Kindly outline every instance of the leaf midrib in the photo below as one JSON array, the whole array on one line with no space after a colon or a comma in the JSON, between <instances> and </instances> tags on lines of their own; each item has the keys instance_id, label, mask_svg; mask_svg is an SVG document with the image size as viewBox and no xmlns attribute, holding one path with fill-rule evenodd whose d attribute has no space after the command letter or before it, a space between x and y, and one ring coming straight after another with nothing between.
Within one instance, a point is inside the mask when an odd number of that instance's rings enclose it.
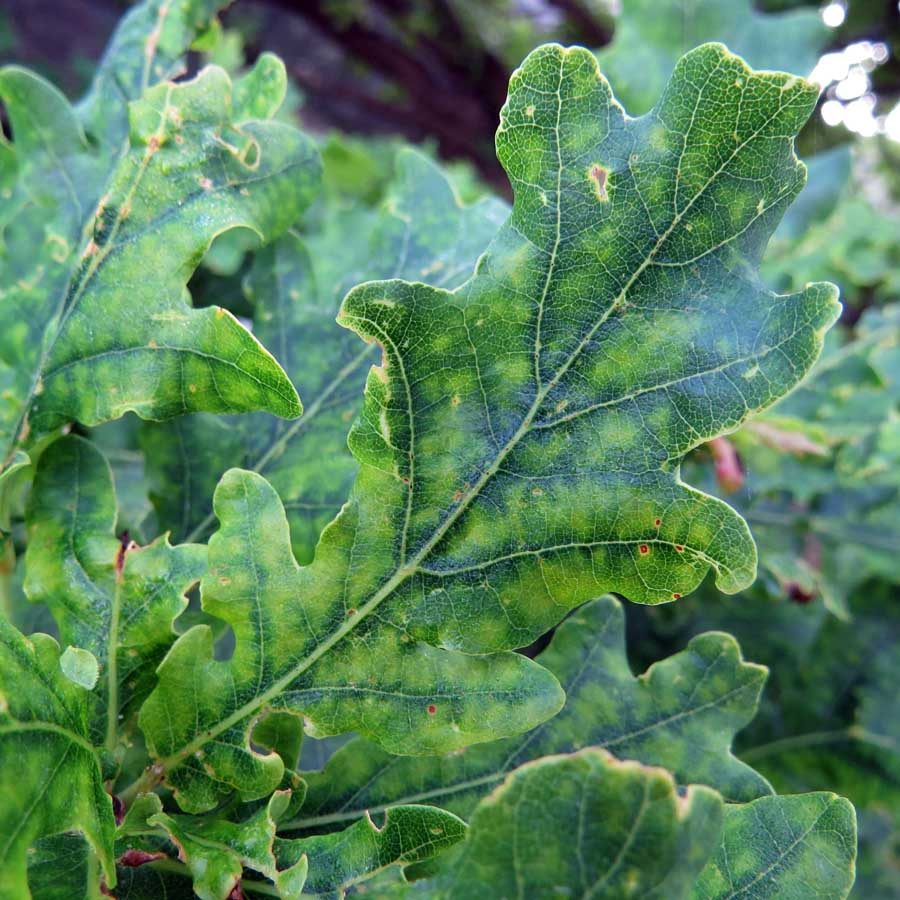
<instances>
[{"instance_id":1,"label":"leaf midrib","mask_svg":"<svg viewBox=\"0 0 900 900\"><path fill-rule=\"evenodd\" d=\"M68 305L69 291L78 271L77 266L73 268L57 302L53 316L48 320L48 324L55 323L54 333L42 352L32 377L32 381L22 407L22 412L12 432L12 441L8 451L12 452L22 439L32 405L42 381L45 367L72 311L77 305L86 288L98 270L101 263L110 253L123 219L122 211L130 204L146 173L152 154L149 144L124 202L119 206L114 223L111 227L107 244L96 252L87 271ZM164 103L156 136L162 136L174 85L170 85ZM91 243L84 243L93 217L87 216L83 222L80 246L88 247ZM86 251L82 250L82 260Z\"/></svg>"},{"instance_id":2,"label":"leaf midrib","mask_svg":"<svg viewBox=\"0 0 900 900\"><path fill-rule=\"evenodd\" d=\"M695 204L742 150L752 141L782 112L783 104L779 102L778 108L759 128L738 144L681 210L674 209L673 219L609 305L544 387L538 387L532 404L515 432L453 510L409 561L400 566L366 602L358 607L356 615L344 623L264 692L256 696L177 751L161 759L159 763L163 770L169 771L213 739L256 712L282 692L350 633L406 580L419 572L419 565L441 541L497 472L509 454L528 433L544 401L578 359L602 326L624 301L635 282L652 263L656 255ZM366 331L388 344L391 340L379 324L365 317L343 313L339 318L349 324L353 321L370 326ZM544 291L553 277L553 262L562 241L561 232L556 235L547 269ZM703 99L705 86L696 94L695 113ZM721 59L707 78L706 85L721 65ZM458 294L471 282L467 282L451 293ZM680 172L685 143L676 168ZM573 51L559 48L564 57ZM556 204L560 205L562 197L556 196ZM557 103L562 104L562 98L558 95ZM410 495L414 487L411 482L409 488Z\"/></svg>"},{"instance_id":3,"label":"leaf midrib","mask_svg":"<svg viewBox=\"0 0 900 900\"><path fill-rule=\"evenodd\" d=\"M355 809L342 809L334 813L297 819L283 824L282 830L306 829L359 818L364 812L379 813L399 804L412 804L465 792L471 789L500 781L508 775L516 760L520 760L522 751L541 734L549 723L545 722L526 734L520 744L510 753L497 769L485 775L398 798L387 803ZM589 746L607 750L612 747L666 727L677 721L690 718L722 705L741 693L756 688L756 683L747 681L730 691L700 705L683 709L628 732L600 741L590 741ZM566 694L583 678L596 652L611 649L598 641L592 646L577 673L565 685ZM544 754L566 752L563 748L547 749ZM612 622L611 618L604 623L601 637ZM630 675L635 682L640 682L647 672L639 676ZM729 753L730 761L743 762ZM704 676L713 668L711 664L704 669ZM383 768L369 782L384 774ZM396 756L389 765L401 758Z\"/></svg>"},{"instance_id":4,"label":"leaf midrib","mask_svg":"<svg viewBox=\"0 0 900 900\"><path fill-rule=\"evenodd\" d=\"M830 799L814 821L795 838L783 850L779 847L779 853L776 859L753 879L731 890L729 894L723 895L722 900L728 900L746 894L754 885L767 878L775 870L779 868L798 846L805 844L807 839L818 827L819 823L834 805L835 799Z\"/></svg>"}]
</instances>

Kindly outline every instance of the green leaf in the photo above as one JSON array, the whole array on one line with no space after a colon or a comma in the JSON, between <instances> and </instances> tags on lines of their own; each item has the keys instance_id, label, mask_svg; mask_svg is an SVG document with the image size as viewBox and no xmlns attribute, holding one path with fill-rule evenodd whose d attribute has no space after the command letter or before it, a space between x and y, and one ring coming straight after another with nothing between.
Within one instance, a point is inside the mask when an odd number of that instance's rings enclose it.
<instances>
[{"instance_id":1,"label":"green leaf","mask_svg":"<svg viewBox=\"0 0 900 900\"><path fill-rule=\"evenodd\" d=\"M185 67L184 56L200 31L207 26L214 14L227 4L227 0L144 0L133 7L120 22L111 38L95 73L89 91L77 108L78 117L89 134L103 145L106 153L118 153L128 136L127 103L140 98L149 87L181 75Z\"/></svg>"},{"instance_id":2,"label":"green leaf","mask_svg":"<svg viewBox=\"0 0 900 900\"><path fill-rule=\"evenodd\" d=\"M245 801L265 796L280 782L285 767L277 754L261 755L250 748L247 737L257 711L271 708L306 715L307 730L329 734L357 728L397 752L433 752L523 730L552 715L563 703L557 680L530 660L512 652L479 657L405 641L396 631L356 630L358 612L341 606L336 612L327 594L317 589L315 569L299 569L291 555L286 519L277 495L261 476L235 470L225 474L213 501L222 527L209 542L209 566L201 584L204 610L230 624L237 640L233 656L225 663L212 657L212 633L207 626L196 626L180 637L158 670L159 684L143 706L139 723L182 808L195 813L214 807L221 794L236 789ZM327 652L346 635L348 639L341 653ZM373 654L380 660L378 676L369 671ZM185 696L184 684L195 684L191 697Z\"/></svg>"},{"instance_id":3,"label":"green leaf","mask_svg":"<svg viewBox=\"0 0 900 900\"><path fill-rule=\"evenodd\" d=\"M319 166L314 145L297 130L274 121L235 119L231 107L233 86L223 71L210 66L190 82L157 84L129 106L130 147L114 160L92 152L74 112L60 93L36 76L13 66L0 70L0 93L12 125L19 178L4 212L2 259L4 282L0 319L0 365L15 401L5 405L0 434L5 465L16 447L73 419L89 425L116 418L130 409L147 418L166 418L189 410L242 411L261 408L291 418L301 412L295 391L276 362L230 314L220 309L191 309L185 283L215 235L237 227L249 228L265 241L281 235L307 204L318 181ZM146 277L149 259L153 260L153 278Z\"/></svg>"},{"instance_id":4,"label":"green leaf","mask_svg":"<svg viewBox=\"0 0 900 900\"><path fill-rule=\"evenodd\" d=\"M79 685L87 690L92 690L96 684L99 676L99 664L94 654L86 650L69 646L60 657L60 666L65 676L74 683Z\"/></svg>"},{"instance_id":5,"label":"green leaf","mask_svg":"<svg viewBox=\"0 0 900 900\"><path fill-rule=\"evenodd\" d=\"M856 825L853 806L846 800L828 792L802 795L767 797L742 806L726 807L724 831L721 848L701 874L691 894L692 900L726 900L733 897L742 900L806 900L812 896L824 900L839 900L848 896L855 877Z\"/></svg>"},{"instance_id":6,"label":"green leaf","mask_svg":"<svg viewBox=\"0 0 900 900\"><path fill-rule=\"evenodd\" d=\"M465 845L433 880L415 883L406 893L438 900L514 897L601 897L606 899L638 897L644 900L677 900L685 897L707 859L714 851L722 828L722 799L707 787L691 786L680 796L670 775L665 770L617 760L603 750L589 748L571 756L552 756L522 766L477 807Z\"/></svg>"},{"instance_id":7,"label":"green leaf","mask_svg":"<svg viewBox=\"0 0 900 900\"><path fill-rule=\"evenodd\" d=\"M407 148L396 155L396 175L385 206L377 211L332 203L325 207L323 218L307 238L291 233L257 255L245 282L245 292L254 305L254 335L273 352L309 405L303 417L292 424L262 415L232 421L206 415L180 418L163 426L145 426L141 439L148 458L153 498L161 523L191 540L206 536L214 522L210 503L220 473L236 464L265 474L279 492L288 512L295 554L302 564L310 561L321 530L340 509L359 467L347 449L346 434L360 407L366 374L377 354L333 321L345 292L356 283L384 277L406 277L452 288L462 282L506 215L507 205L491 198L463 207L442 170L420 154Z\"/></svg>"},{"instance_id":8,"label":"green leaf","mask_svg":"<svg viewBox=\"0 0 900 900\"><path fill-rule=\"evenodd\" d=\"M15 900L30 897L27 869L29 848L40 838L71 830L83 833L100 860L108 885L116 884L112 848L115 825L110 797L105 791L99 757L88 739L92 695L66 677L61 668L59 646L53 638L38 633L27 639L0 616L0 866L4 875L0 881L0 898Z\"/></svg>"},{"instance_id":9,"label":"green leaf","mask_svg":"<svg viewBox=\"0 0 900 900\"><path fill-rule=\"evenodd\" d=\"M597 53L602 72L610 81L619 99L632 114L644 114L654 104L681 55L707 41L721 41L755 68L796 72L809 75L830 38L817 9L797 9L776 14L757 12L750 0L623 0L612 42Z\"/></svg>"},{"instance_id":10,"label":"green leaf","mask_svg":"<svg viewBox=\"0 0 900 900\"><path fill-rule=\"evenodd\" d=\"M362 284L345 299L340 320L383 347L384 363L369 373L364 410L349 439L361 467L349 500L320 541L313 564L299 570L290 554L283 508L260 476L232 470L219 485L215 502L222 529L210 542L210 570L203 583L203 608L231 623L238 647L227 666L212 660L210 631L193 628L172 647L140 719L155 757L187 810L208 809L239 766L248 799L278 784L281 762L250 754L247 723L266 707L302 709L315 736L354 730L404 754L440 752L532 728L558 709L562 701L552 675L502 651L526 645L587 599L611 590L643 603L667 602L693 589L712 568L720 589L733 592L749 585L755 573L755 549L745 523L730 507L681 483L678 462L687 451L766 407L797 383L814 361L838 308L832 286L819 284L780 298L763 289L753 272L766 238L804 180L789 137L803 124L818 96L814 86L785 75L754 73L719 45L708 45L683 57L656 111L641 120L625 119L587 51L548 46L533 52L514 76L498 134L498 150L518 192L513 213L481 260L475 276L455 292L398 281ZM188 699L187 682L202 686Z\"/></svg>"},{"instance_id":11,"label":"green leaf","mask_svg":"<svg viewBox=\"0 0 900 900\"><path fill-rule=\"evenodd\" d=\"M317 830L361 817L399 803L425 802L448 808L465 819L479 799L518 766L543 756L571 752L588 745L605 748L622 757L669 769L680 784L695 782L711 786L731 800L750 800L772 791L764 779L730 753L731 737L754 716L766 673L765 668L743 662L735 639L719 632L694 637L687 649L656 664L638 679L632 675L625 652L624 609L616 599L606 596L579 609L558 628L549 647L537 659L558 678L567 694L566 706L555 717L523 736L477 746L438 758L394 757L360 738L339 749L322 772L304 775L309 788L300 816L282 824L282 830Z\"/></svg>"},{"instance_id":12,"label":"green leaf","mask_svg":"<svg viewBox=\"0 0 900 900\"><path fill-rule=\"evenodd\" d=\"M309 873L305 887L308 893L317 896L343 896L348 888L375 875L392 865L405 865L429 859L465 838L466 824L450 813L427 806L401 805L385 810L383 821L379 826L368 816L340 832L298 839L275 838L275 852L280 865L298 865L303 858L308 859Z\"/></svg>"},{"instance_id":13,"label":"green leaf","mask_svg":"<svg viewBox=\"0 0 900 900\"><path fill-rule=\"evenodd\" d=\"M172 622L187 606L186 590L199 580L205 568L206 552L202 545L171 546L165 536L144 547L116 537L116 498L109 466L100 452L83 438L68 435L52 444L40 457L27 514L29 540L25 557L26 573L25 588L30 600L46 604L54 615L63 641L82 650L68 649L62 658L65 674L71 653L87 654L93 659L95 683L97 659L102 661L98 694L102 701L99 719L94 723L94 737L113 751L123 736L122 720L146 696L153 684L153 671L175 638ZM90 689L87 680L72 679Z\"/></svg>"},{"instance_id":14,"label":"green leaf","mask_svg":"<svg viewBox=\"0 0 900 900\"><path fill-rule=\"evenodd\" d=\"M219 819L197 819L186 816L171 816L161 811L147 819L147 825L161 827L176 844L181 858L191 872L195 893L204 900L225 900L238 884L245 866L275 881L279 897L292 898L300 896L307 870L305 859L294 865L277 868L273 849L276 821L288 801L289 792L276 792L267 805L247 821L234 823Z\"/></svg>"},{"instance_id":15,"label":"green leaf","mask_svg":"<svg viewBox=\"0 0 900 900\"><path fill-rule=\"evenodd\" d=\"M28 886L32 896L41 900L70 900L77 897L86 900L102 900L97 883L96 858L92 853L88 844L79 833L66 833L40 839L29 849L28 864Z\"/></svg>"},{"instance_id":16,"label":"green leaf","mask_svg":"<svg viewBox=\"0 0 900 900\"><path fill-rule=\"evenodd\" d=\"M424 806L401 806L388 810L380 827L368 818L339 833L302 839L275 839L276 824L288 807L290 791L276 791L266 805L240 823L218 818L205 818L164 814L159 798L152 794L141 795L118 831L125 838L152 830L163 833L177 847L179 859L188 867L196 894L205 900L225 900L239 883L246 892L265 885L242 876L245 867L273 881L278 897L342 894L350 885L363 881L389 866L423 861L464 838L465 824L450 813Z\"/></svg>"}]
</instances>

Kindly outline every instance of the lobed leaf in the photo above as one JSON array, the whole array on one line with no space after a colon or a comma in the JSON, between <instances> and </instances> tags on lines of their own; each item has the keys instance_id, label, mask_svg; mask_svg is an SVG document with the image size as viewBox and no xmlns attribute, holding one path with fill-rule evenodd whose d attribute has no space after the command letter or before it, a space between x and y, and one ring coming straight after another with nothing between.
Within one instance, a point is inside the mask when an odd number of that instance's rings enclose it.
<instances>
[{"instance_id":1,"label":"lobed leaf","mask_svg":"<svg viewBox=\"0 0 900 900\"><path fill-rule=\"evenodd\" d=\"M596 53L601 69L611 83L621 102L633 113L642 114L651 108L681 56L706 41L721 41L755 68L795 72L809 75L829 41L829 32L817 10L800 8L774 13L757 11L751 0L623 0L611 43Z\"/></svg>"},{"instance_id":2,"label":"lobed leaf","mask_svg":"<svg viewBox=\"0 0 900 900\"><path fill-rule=\"evenodd\" d=\"M704 783L732 800L750 800L772 791L765 779L730 754L731 737L754 716L766 673L766 669L744 662L734 638L717 632L694 637L686 650L655 664L639 678L633 677L625 652L624 609L616 599L606 596L579 609L558 628L548 648L536 659L558 678L566 693L566 705L556 716L525 735L474 747L435 758L395 757L358 738L338 750L322 771L304 775L309 790L299 816L282 823L282 830L320 830L404 803L425 802L444 807L466 819L480 799L514 769L539 757L575 751L587 745L608 749L621 757L668 769L679 783Z\"/></svg>"},{"instance_id":3,"label":"lobed leaf","mask_svg":"<svg viewBox=\"0 0 900 900\"><path fill-rule=\"evenodd\" d=\"M405 277L451 288L463 282L507 213L504 202L487 198L469 206L462 206L444 172L420 153L407 149L396 154L396 174L385 205L377 211L330 202L310 235L289 234L258 253L244 282L244 290L254 307L254 335L272 351L308 404L303 417L291 424L263 414L234 421L206 415L182 417L164 425L145 426L141 436L147 456L154 504L161 522L191 540L206 535L215 522L210 501L221 473L236 464L265 474L281 496L288 513L295 555L302 564L310 561L321 530L335 516L346 497L358 467L346 446L349 425L359 409L367 371L376 357L373 347L361 347L356 336L334 325L342 296L352 285L375 278Z\"/></svg>"},{"instance_id":4,"label":"lobed leaf","mask_svg":"<svg viewBox=\"0 0 900 900\"><path fill-rule=\"evenodd\" d=\"M0 882L0 899L20 900L31 896L28 883L29 848L41 838L67 831L81 831L99 858L108 885L115 885L115 868L112 849L115 826L110 796L105 792L100 757L88 738L92 699L87 690L68 679L61 669L59 645L50 636L38 633L27 639L0 615L0 798L0 865L4 874Z\"/></svg>"},{"instance_id":5,"label":"lobed leaf","mask_svg":"<svg viewBox=\"0 0 900 900\"><path fill-rule=\"evenodd\" d=\"M297 130L275 121L234 118L231 82L222 70L210 66L190 82L156 84L128 106L130 146L119 157L94 152L73 109L56 89L27 71L9 66L0 71L0 93L12 126L18 179L1 218L4 285L0 318L0 381L10 386L0 422L4 467L22 463L16 448L74 419L89 425L112 419L131 409L147 418L164 418L192 410L239 411L263 408L290 418L301 412L295 391L276 362L230 314L220 309L191 309L185 284L214 236L236 227L250 228L264 241L283 233L309 201L318 179L319 166L314 145ZM153 259L153 278L147 278L147 261Z\"/></svg>"},{"instance_id":6,"label":"lobed leaf","mask_svg":"<svg viewBox=\"0 0 900 900\"><path fill-rule=\"evenodd\" d=\"M759 900L804 900L812 896L826 900L844 900L853 885L856 850L856 825L853 807L847 800L828 793L813 793L804 795L767 797L742 806L726 807L722 844L718 852L702 872L690 895L693 900Z\"/></svg>"},{"instance_id":7,"label":"lobed leaf","mask_svg":"<svg viewBox=\"0 0 900 900\"><path fill-rule=\"evenodd\" d=\"M172 622L187 607L186 591L199 580L206 566L206 548L193 543L172 547L165 536L142 548L116 534L116 499L110 468L99 450L82 437L66 436L52 444L40 457L27 513L29 539L25 556L25 590L31 601L47 604L59 628L61 639L101 662L99 720L92 722L92 736L112 752L124 738L123 718L134 711L153 685L153 671L176 637Z\"/></svg>"},{"instance_id":8,"label":"lobed leaf","mask_svg":"<svg viewBox=\"0 0 900 900\"><path fill-rule=\"evenodd\" d=\"M214 501L222 529L210 542L210 569L202 584L204 609L232 624L238 647L228 664L214 662L209 629L191 629L172 647L140 718L153 754L186 810L209 809L240 769L245 797L261 796L279 783L281 763L252 753L246 739L252 718L273 707L304 712L313 735L357 731L396 753L433 753L527 730L562 705L555 678L526 660L501 651L528 644L583 601L610 590L646 604L670 601L693 589L711 568L722 591L745 588L755 575L755 549L745 523L730 507L681 483L678 466L684 453L769 405L793 387L811 366L839 309L831 285L817 284L780 298L765 290L754 271L769 233L804 181L791 141L816 102L816 88L792 76L753 72L723 47L709 44L683 57L655 111L640 120L626 119L586 50L548 46L533 52L513 77L498 136L498 151L517 192L513 211L470 280L454 292L398 281L362 284L345 299L340 320L383 347L384 363L370 372L362 414L349 441L361 467L347 505L322 535L313 564L299 569L291 555L283 507L261 476L233 470L222 479Z\"/></svg>"},{"instance_id":9,"label":"lobed leaf","mask_svg":"<svg viewBox=\"0 0 900 900\"><path fill-rule=\"evenodd\" d=\"M357 611L331 607L328 596L315 591L314 572L298 567L291 554L287 525L278 496L260 476L233 470L224 476L214 500L221 529L210 539L208 569L201 583L204 610L231 625L237 642L229 661L214 660L210 627L198 625L181 636L158 669L159 684L141 708L140 725L183 810L198 812L214 807L220 793L236 789L245 801L268 795L280 782L284 766L278 754L260 755L247 742L255 718L271 709L305 714L307 729L336 734L357 727L397 752L432 752L523 730L548 717L563 704L557 679L528 659L513 653L476 657L403 640L397 632L355 632ZM354 650L330 652L346 634ZM366 661L379 658L377 674Z\"/></svg>"}]
</instances>

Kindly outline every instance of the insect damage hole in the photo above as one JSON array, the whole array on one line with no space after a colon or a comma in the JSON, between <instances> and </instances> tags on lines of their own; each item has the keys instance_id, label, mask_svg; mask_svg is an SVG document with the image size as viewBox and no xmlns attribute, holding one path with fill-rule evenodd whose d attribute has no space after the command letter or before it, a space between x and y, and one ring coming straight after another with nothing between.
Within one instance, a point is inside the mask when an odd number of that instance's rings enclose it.
<instances>
[{"instance_id":1,"label":"insect damage hole","mask_svg":"<svg viewBox=\"0 0 900 900\"><path fill-rule=\"evenodd\" d=\"M594 194L599 202L608 202L609 198L607 189L609 170L597 163L593 163L588 169L587 176L591 183Z\"/></svg>"}]
</instances>

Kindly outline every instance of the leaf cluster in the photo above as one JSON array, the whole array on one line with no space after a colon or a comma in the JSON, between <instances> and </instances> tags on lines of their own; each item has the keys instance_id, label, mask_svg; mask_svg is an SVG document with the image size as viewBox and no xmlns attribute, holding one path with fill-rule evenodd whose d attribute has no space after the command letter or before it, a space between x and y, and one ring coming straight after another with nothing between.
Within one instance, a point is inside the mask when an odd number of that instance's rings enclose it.
<instances>
[{"instance_id":1,"label":"leaf cluster","mask_svg":"<svg viewBox=\"0 0 900 900\"><path fill-rule=\"evenodd\" d=\"M214 0L144 0L121 21L84 100L72 105L44 79L17 67L0 68L0 94L12 131L0 146L0 384L0 872L0 898L343 896L458 898L567 895L676 898L848 896L856 874L856 812L832 787L862 796L844 770L832 784L793 783L790 766L767 766L779 711L841 719L829 705L867 652L879 606L858 607L860 585L890 580L890 543L825 553L842 516L880 529L896 504L897 312L888 302L825 338L840 312L835 286L800 275L776 295L759 271L792 273L777 252L811 239L813 217L857 214L818 185L776 234L776 253L763 265L764 248L806 180L793 145L818 96L801 77L752 69L720 43L657 52L651 98L631 96L629 33L647 20L632 3L608 58L550 43L532 51L511 78L496 147L515 194L512 207L413 149L306 136L293 117L284 65L266 53L248 68L226 47ZM729 618L719 591L796 615L808 609L776 599L792 585L812 597L805 649L779 670L775 641L750 643L775 672L776 698L760 701L767 675L714 620ZM861 755L893 746L895 661L888 651L857 688L852 737ZM719 500L708 449L730 432L748 471L743 492ZM189 49L227 62L184 76ZM897 779L896 758L878 756L879 779ZM796 27L814 44L818 30L799 14ZM741 758L740 731L762 741ZM810 665L793 692L783 679ZM866 391L864 409L847 389Z\"/></svg>"}]
</instances>

